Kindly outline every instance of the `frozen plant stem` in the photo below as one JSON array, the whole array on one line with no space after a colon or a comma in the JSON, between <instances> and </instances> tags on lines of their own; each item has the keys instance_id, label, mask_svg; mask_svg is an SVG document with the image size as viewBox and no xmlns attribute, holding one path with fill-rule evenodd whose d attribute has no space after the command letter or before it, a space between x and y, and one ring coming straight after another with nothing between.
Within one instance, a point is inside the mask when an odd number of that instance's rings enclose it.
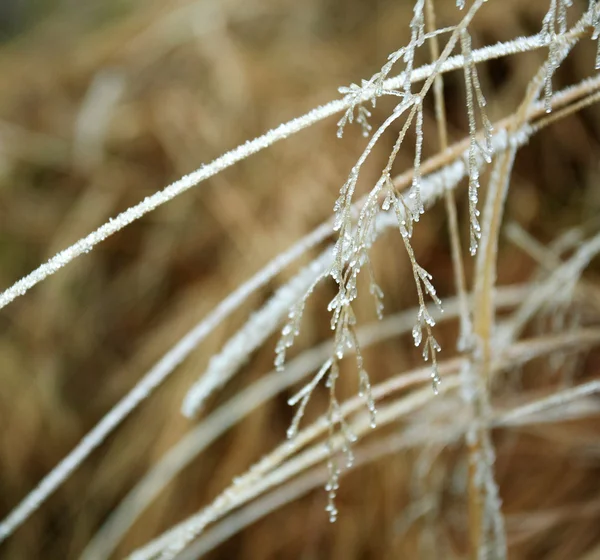
<instances>
[{"instance_id":1,"label":"frozen plant stem","mask_svg":"<svg viewBox=\"0 0 600 560\"><path fill-rule=\"evenodd\" d=\"M454 277L460 309L460 331L458 341L459 350L464 348L470 335L471 325L467 299L465 275L462 257L462 250L458 227L458 222L454 190L446 189L444 193L444 200L448 222ZM446 118L446 110L444 98L443 76L439 73L434 80L434 100L440 151L445 152L448 148L448 136ZM436 22L434 0L426 0L426 14L427 32L432 33L436 28ZM437 36L433 36L429 41L430 51L432 61L439 59L439 44Z\"/></svg>"},{"instance_id":2,"label":"frozen plant stem","mask_svg":"<svg viewBox=\"0 0 600 560\"><path fill-rule=\"evenodd\" d=\"M467 444L469 451L469 530L471 559L493 558L502 559L507 557L506 538L500 500L493 473L495 454L489 428L490 403L489 396L492 358L492 338L495 326L494 293L497 269L498 242L507 192L518 146L514 144L498 156L492 172L484 212L480 247L475 268L474 327L470 362L463 375L463 394L471 406L472 419L467 435ZM508 130L513 133L525 124L530 110L554 71L561 63L578 39L570 39L551 49L550 56L530 82L525 95ZM546 94L544 101L546 110L551 107L552 99ZM577 25L585 24L585 16Z\"/></svg>"}]
</instances>

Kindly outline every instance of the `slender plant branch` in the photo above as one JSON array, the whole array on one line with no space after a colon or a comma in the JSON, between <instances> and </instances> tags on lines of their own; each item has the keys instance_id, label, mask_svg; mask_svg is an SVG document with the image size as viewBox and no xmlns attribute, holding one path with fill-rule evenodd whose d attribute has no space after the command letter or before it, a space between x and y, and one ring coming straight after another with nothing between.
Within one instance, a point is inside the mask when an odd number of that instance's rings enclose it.
<instances>
[{"instance_id":1,"label":"slender plant branch","mask_svg":"<svg viewBox=\"0 0 600 560\"><path fill-rule=\"evenodd\" d=\"M444 197L450 239L451 253L456 289L461 307L460 333L458 339L458 348L463 348L470 335L471 323L469 309L467 303L466 284L458 222L455 197L453 191L446 189ZM437 123L439 147L442 153L448 150L448 135L446 119L446 110L444 98L444 87L443 78L440 74L435 77L434 84L434 92L435 114ZM436 20L434 0L426 0L427 20L427 29L430 34L436 29ZM429 42L431 59L436 60L440 57L438 36L434 36Z\"/></svg>"}]
</instances>

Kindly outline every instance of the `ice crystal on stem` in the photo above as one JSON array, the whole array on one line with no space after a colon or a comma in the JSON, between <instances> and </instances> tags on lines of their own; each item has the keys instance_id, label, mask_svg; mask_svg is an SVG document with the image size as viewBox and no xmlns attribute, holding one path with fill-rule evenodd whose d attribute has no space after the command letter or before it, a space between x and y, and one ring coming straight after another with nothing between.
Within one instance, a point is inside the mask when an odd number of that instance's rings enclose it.
<instances>
[{"instance_id":1,"label":"ice crystal on stem","mask_svg":"<svg viewBox=\"0 0 600 560\"><path fill-rule=\"evenodd\" d=\"M482 156L488 164L491 160L491 141L493 129L485 111L486 101L481 88L477 72L473 60L471 38L467 31L463 30L460 37L462 50L465 62L464 69L464 75L466 94L466 101L470 141L468 158L469 182L468 192L470 225L470 255L475 255L481 235L481 227L479 223L478 194L480 188L478 157ZM484 143L480 143L477 138L477 124L475 110L475 103L479 111L483 125Z\"/></svg>"},{"instance_id":2,"label":"ice crystal on stem","mask_svg":"<svg viewBox=\"0 0 600 560\"><path fill-rule=\"evenodd\" d=\"M597 42L597 49L595 63L595 69L600 71L600 11L596 0L589 0L589 7L588 11L590 19L590 23L593 28L592 36L592 40Z\"/></svg>"},{"instance_id":3,"label":"ice crystal on stem","mask_svg":"<svg viewBox=\"0 0 600 560\"><path fill-rule=\"evenodd\" d=\"M421 100L419 97L416 103L417 107L415 130L416 138L413 181L412 183L413 187L411 195L415 199L417 215L424 212L421 194L421 162L423 139L423 109Z\"/></svg>"},{"instance_id":4,"label":"ice crystal on stem","mask_svg":"<svg viewBox=\"0 0 600 560\"><path fill-rule=\"evenodd\" d=\"M436 325L427 308L425 302L425 294L429 295L439 309L443 311L441 302L431 281L433 276L417 263L410 241L412 233L412 210L405 201L403 196L390 190L386 196L386 201L389 200L389 204L393 205L400 233L402 238L412 267L419 303L419 309L416 322L412 330L412 335L416 347L420 346L423 341L423 331L426 335L425 342L423 348L423 358L426 362L431 357L432 370L431 374L433 389L436 394L441 380L438 370L437 361L437 354L441 349L433 335L432 327Z\"/></svg>"},{"instance_id":5,"label":"ice crystal on stem","mask_svg":"<svg viewBox=\"0 0 600 560\"><path fill-rule=\"evenodd\" d=\"M301 390L288 400L288 405L294 406L300 403L289 428L287 432L287 438L291 440L297 435L300 422L304 414L306 406L314 389L330 369L333 363L332 359L328 359L323 365L310 382L305 385Z\"/></svg>"},{"instance_id":6,"label":"ice crystal on stem","mask_svg":"<svg viewBox=\"0 0 600 560\"><path fill-rule=\"evenodd\" d=\"M349 102L349 106L342 117L338 122L337 137L342 139L345 126L349 123L353 123L355 118L355 110L357 113L356 121L361 127L363 136L367 137L372 129L368 121L371 114L363 105L363 98L365 93L371 86L371 82L363 80L360 86L354 83L349 86L338 87L338 91L345 96L345 99ZM371 100L373 107L375 106L375 97Z\"/></svg>"},{"instance_id":7,"label":"ice crystal on stem","mask_svg":"<svg viewBox=\"0 0 600 560\"><path fill-rule=\"evenodd\" d=\"M405 50L403 58L405 65L405 78L403 88L405 95L410 96L411 92L411 81L410 77L414 66L414 58L416 49L422 46L425 40L424 0L416 0L413 11L413 17L410 24L411 38L409 43Z\"/></svg>"},{"instance_id":8,"label":"ice crystal on stem","mask_svg":"<svg viewBox=\"0 0 600 560\"><path fill-rule=\"evenodd\" d=\"M543 20L542 25L541 37L544 42L548 44L549 52L544 83L544 99L546 112L550 113L552 110L551 104L553 91L552 88L552 78L561 61L560 53L561 39L563 35L567 32L567 9L572 6L572 0L551 0L549 9ZM593 16L596 2L590 1L590 12Z\"/></svg>"},{"instance_id":9,"label":"ice crystal on stem","mask_svg":"<svg viewBox=\"0 0 600 560\"><path fill-rule=\"evenodd\" d=\"M339 485L339 476L341 472L341 468L336 457L335 446L336 426L339 426L339 431L342 438L341 452L346 459L346 468L352 468L354 461L354 457L351 446L357 439L344 419L335 391L336 382L339 375L339 370L337 362L333 362L330 371L326 384L330 391L330 403L327 415L328 425L328 437L326 443L329 458L327 463L329 476L328 481L325 488L328 494L328 503L325 510L329 513L329 518L332 523L337 520L337 509L335 503L335 499Z\"/></svg>"}]
</instances>

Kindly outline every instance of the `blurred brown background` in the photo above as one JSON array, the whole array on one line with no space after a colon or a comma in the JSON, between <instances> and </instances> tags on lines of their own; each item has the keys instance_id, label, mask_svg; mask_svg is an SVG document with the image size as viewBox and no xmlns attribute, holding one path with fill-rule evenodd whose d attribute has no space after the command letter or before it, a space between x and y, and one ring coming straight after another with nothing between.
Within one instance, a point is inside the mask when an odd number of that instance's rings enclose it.
<instances>
[{"instance_id":1,"label":"blurred brown background","mask_svg":"<svg viewBox=\"0 0 600 560\"><path fill-rule=\"evenodd\" d=\"M336 88L371 76L406 39L413 2L386 0L25 1L3 0L0 4L0 283L2 289L114 215L236 145L339 95ZM358 129L350 127L341 141L335 137L335 120L328 120L257 155L184 194L113 237L0 312L0 516L4 515L51 469L168 348L246 278L330 215L335 198L364 142ZM2 559L75 559L124 494L192 424L178 412L183 395L211 356L293 270L254 297L219 328L137 412L0 549ZM577 559L600 544L599 430L595 418L498 435L498 471L513 558ZM413 496L411 479L420 451L398 453L342 479L337 524L327 523L325 492L320 489L246 529L210 555L214 559L446 558L422 544L423 519L403 530ZM548 128L519 153L506 214L546 244L562 231L599 214L598 151L600 115L594 107ZM283 394L222 437L176 479L135 525L118 550L118 558L196 510L285 437L292 413ZM490 0L472 24L474 47L537 32L548 1ZM492 120L512 112L544 54L533 53L486 64L479 69ZM415 306L417 296L398 232L390 232L373 249L377 278L385 293L386 314ZM457 554L464 550L464 498L451 482L464 473L465 459L460 446L441 451L435 486L442 494L443 507L436 528ZM445 216L440 204L418 223L414 244L419 262L431 273L442 297L454 293ZM364 353L374 382L421 362L418 353L407 336ZM312 297L295 353L329 336L329 318L325 308L335 289L328 282ZM210 402L209 410L272 368L275 337L255 354L241 374ZM499 284L524 281L536 268L535 261L504 239L499 257ZM462 74L445 78L451 139L460 140L467 131ZM555 77L557 90L593 73L594 44L579 45ZM390 133L366 169L362 192L378 173L393 137ZM596 375L600 356L593 352L576 361L575 379ZM453 0L438 0L438 26L450 25L458 18ZM523 373L523 383L532 385L552 374L542 361ZM438 150L432 111L425 120L426 157ZM453 354L455 323L438 330L445 356ZM465 188L458 197L464 245L468 241ZM352 368L339 382L342 395L357 392ZM375 318L369 297L358 307L363 322ZM410 148L398 156L397 172L413 166ZM382 102L373 115L377 124L393 105ZM312 415L322 410L328 397L316 393ZM466 257L469 279L473 261Z\"/></svg>"}]
</instances>

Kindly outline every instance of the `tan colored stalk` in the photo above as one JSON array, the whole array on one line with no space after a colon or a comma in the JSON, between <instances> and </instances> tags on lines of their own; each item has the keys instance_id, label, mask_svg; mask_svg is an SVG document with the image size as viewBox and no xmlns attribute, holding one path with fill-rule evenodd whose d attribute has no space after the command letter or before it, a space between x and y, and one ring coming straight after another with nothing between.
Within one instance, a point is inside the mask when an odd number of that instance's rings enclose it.
<instances>
[{"instance_id":1,"label":"tan colored stalk","mask_svg":"<svg viewBox=\"0 0 600 560\"><path fill-rule=\"evenodd\" d=\"M517 146L513 146L498 156L492 172L488 194L483 214L482 240L475 267L473 345L467 382L472 384L472 424L467 437L469 452L469 534L471 558L478 559L488 542L484 527L486 514L492 516L493 531L492 552L494 558L507 558L503 521L498 499L490 495L490 488L495 485L493 478L493 446L488 424L490 410L489 393L492 359L492 341L495 325L494 292L497 270L498 242L508 188L517 150ZM541 92L547 78L547 62L545 62L530 83L515 118L508 128L509 133L518 131L527 121L530 109ZM566 56L568 48L560 54Z\"/></svg>"}]
</instances>

